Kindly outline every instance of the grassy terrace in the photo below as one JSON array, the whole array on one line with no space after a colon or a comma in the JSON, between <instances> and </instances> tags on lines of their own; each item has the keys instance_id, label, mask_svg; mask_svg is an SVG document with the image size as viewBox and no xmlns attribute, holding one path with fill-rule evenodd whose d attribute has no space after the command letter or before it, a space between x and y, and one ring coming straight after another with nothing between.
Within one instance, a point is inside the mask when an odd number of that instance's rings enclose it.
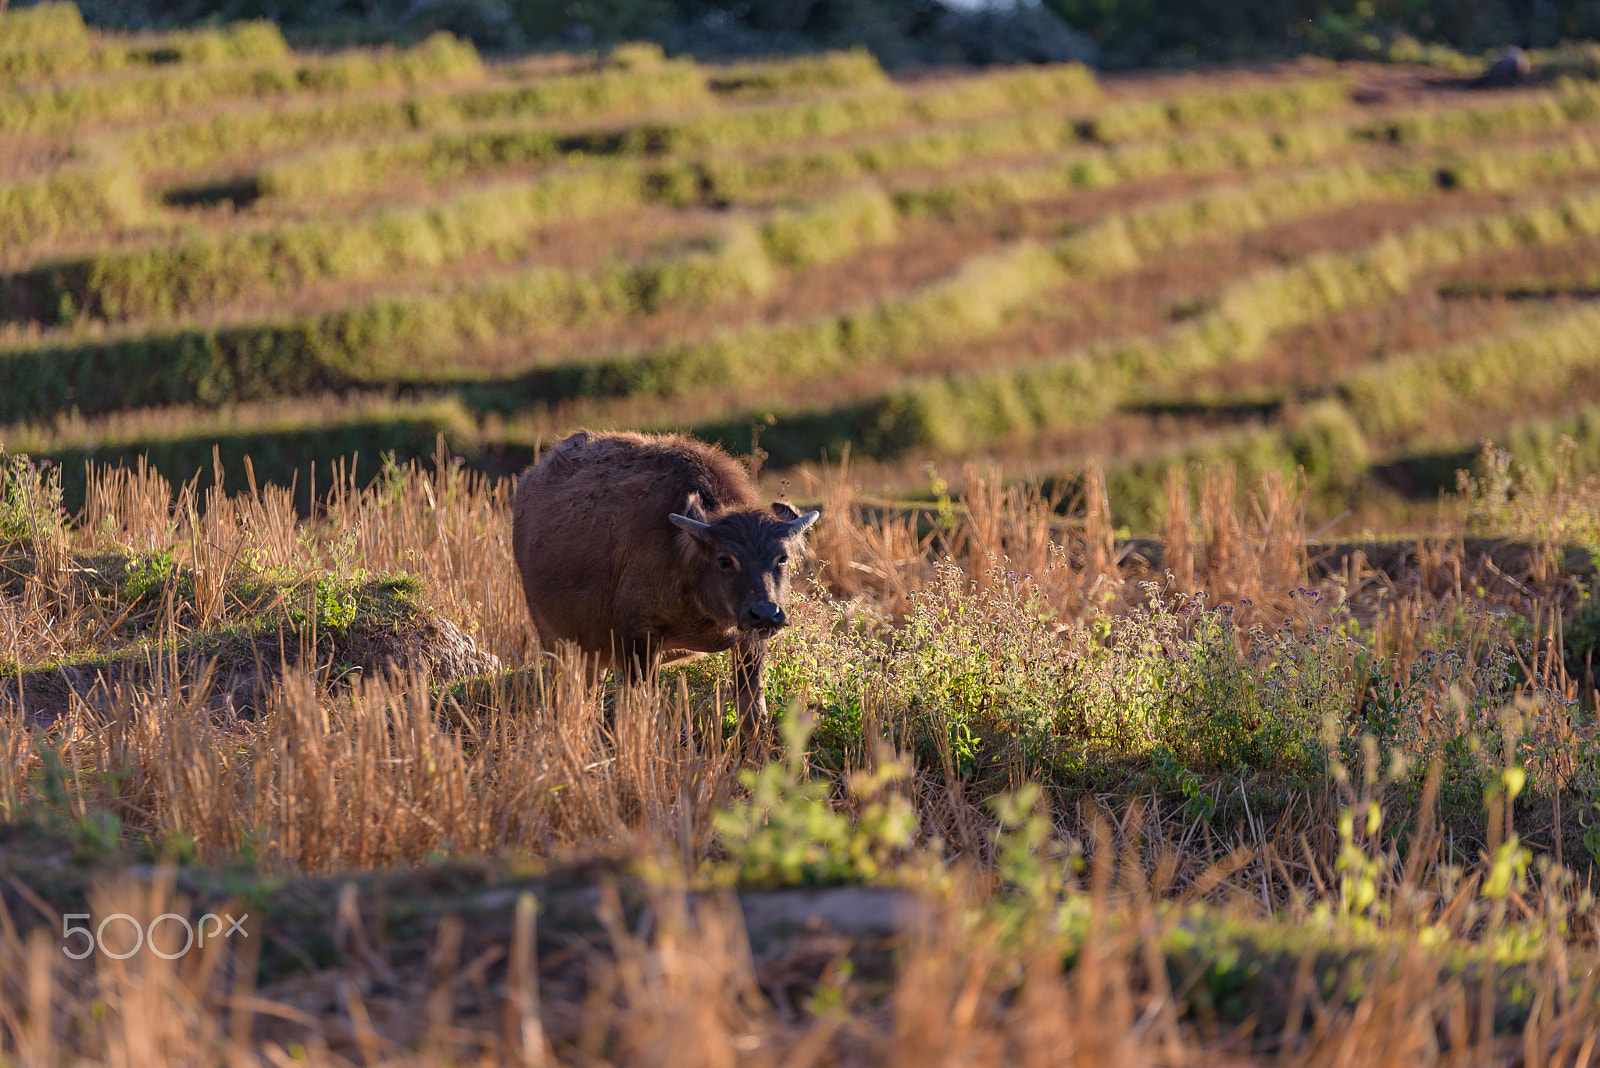
<instances>
[{"instance_id":1,"label":"grassy terrace","mask_svg":"<svg viewBox=\"0 0 1600 1068\"><path fill-rule=\"evenodd\" d=\"M1590 83L1568 77L1514 92L1466 92L1423 80L1374 104L1361 67L1287 66L1243 75L1101 84L1082 68L1042 68L896 84L860 52L716 69L630 45L605 58L485 67L467 46L439 37L408 51L295 57L269 27L249 25L148 39L97 37L61 7L3 50L14 91L0 132L35 162L0 180L0 367L15 384L0 401L8 444L68 463L71 493L80 493L79 461L149 454L178 470L207 470L212 442L191 419L214 411L233 463L249 452L267 480L286 481L321 449L427 456L439 432L470 462L502 471L575 424L691 427L740 447L758 424L771 467L805 464L849 445L893 494L916 490L918 466L1001 456L1019 469L1070 473L1116 428L1171 411L1161 448L1102 457L1129 479L1172 456L1251 455L1257 467L1308 465L1318 512L1393 507L1437 484L1383 475L1417 457L1474 454L1478 438L1530 433L1534 423L1584 428L1586 354L1576 326L1554 360L1571 381L1481 404L1486 386L1460 383L1404 416L1374 409L1388 382L1414 381L1461 340L1441 325L1436 341L1409 336L1402 367L1375 349L1320 353L1330 370L1284 388L1250 386L1294 376L1297 340L1437 292L1508 335L1480 345L1480 363L1517 346L1526 324L1492 313L1502 292L1472 274L1590 242L1600 100ZM1159 478L1133 497L1158 501ZM1545 303L1583 299L1572 285ZM1223 270L1199 267L1226 248Z\"/></svg>"}]
</instances>

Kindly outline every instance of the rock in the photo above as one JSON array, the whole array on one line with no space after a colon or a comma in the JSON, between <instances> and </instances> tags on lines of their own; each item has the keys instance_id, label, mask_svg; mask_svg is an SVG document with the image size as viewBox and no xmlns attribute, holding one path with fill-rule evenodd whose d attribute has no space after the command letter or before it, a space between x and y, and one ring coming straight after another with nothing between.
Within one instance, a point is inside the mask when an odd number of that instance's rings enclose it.
<instances>
[{"instance_id":1,"label":"rock","mask_svg":"<svg viewBox=\"0 0 1600 1068\"><path fill-rule=\"evenodd\" d=\"M503 666L499 656L478 649L473 638L462 631L447 619L430 620L429 632L415 654L418 667L426 668L436 683L448 682L460 677L500 670Z\"/></svg>"},{"instance_id":2,"label":"rock","mask_svg":"<svg viewBox=\"0 0 1600 1068\"><path fill-rule=\"evenodd\" d=\"M1515 46L1509 46L1503 50L1499 58L1481 75L1469 83L1473 88L1506 88L1525 82L1531 75L1531 62L1525 50Z\"/></svg>"},{"instance_id":3,"label":"rock","mask_svg":"<svg viewBox=\"0 0 1600 1068\"><path fill-rule=\"evenodd\" d=\"M979 65L1022 63L1093 62L1098 54L1095 42L1074 29L1044 6L1018 2L1008 6L987 6L969 11L945 8L933 27L930 37L959 61Z\"/></svg>"}]
</instances>

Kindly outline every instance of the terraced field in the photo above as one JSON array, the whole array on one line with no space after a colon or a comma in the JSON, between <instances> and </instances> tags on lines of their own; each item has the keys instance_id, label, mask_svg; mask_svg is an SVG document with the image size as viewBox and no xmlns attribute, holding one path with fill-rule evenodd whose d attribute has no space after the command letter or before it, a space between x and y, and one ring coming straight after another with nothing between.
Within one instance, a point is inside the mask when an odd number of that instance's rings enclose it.
<instances>
[{"instance_id":1,"label":"terraced field","mask_svg":"<svg viewBox=\"0 0 1600 1068\"><path fill-rule=\"evenodd\" d=\"M865 53L705 67L642 46L494 64L447 36L404 50L298 56L264 23L133 38L92 34L69 5L0 13L0 1065L807 1065L1586 1065L1600 1037L1600 581L1600 84L1541 76L1514 91L1468 90L1461 69L1311 63L1103 80L1076 66L890 79ZM511 480L544 441L576 425L689 429L763 460L763 477L821 505L764 669L771 722L742 737L728 657L676 663L645 687L598 680L569 650L539 648L511 552ZM1474 463L1451 506L1419 536L1369 537L1360 528L1413 523Z\"/></svg>"},{"instance_id":2,"label":"terraced field","mask_svg":"<svg viewBox=\"0 0 1600 1068\"><path fill-rule=\"evenodd\" d=\"M148 460L171 477L252 467L261 481L327 486L336 456L376 473L381 456L431 457L439 434L465 463L499 474L523 465L544 441L578 425L689 429L744 453L759 441L772 479L847 451L867 488L905 496L977 459L1041 478L1074 478L1091 456L1105 460L1119 518L1139 529L1157 520L1164 469L1189 460L1234 459L1246 476L1305 467L1318 515L1397 521L1447 487L1489 436L1535 466L1562 434L1575 438L1578 470L1600 470L1600 277L1600 86L1567 78L1504 91L1471 91L1432 70L1314 63L1107 81L1075 66L892 80L863 52L721 67L665 58L651 45L493 65L445 35L408 50L296 56L265 23L136 39L89 32L70 5L47 4L0 17L0 442L62 465L69 502L81 498L84 462Z\"/></svg>"}]
</instances>

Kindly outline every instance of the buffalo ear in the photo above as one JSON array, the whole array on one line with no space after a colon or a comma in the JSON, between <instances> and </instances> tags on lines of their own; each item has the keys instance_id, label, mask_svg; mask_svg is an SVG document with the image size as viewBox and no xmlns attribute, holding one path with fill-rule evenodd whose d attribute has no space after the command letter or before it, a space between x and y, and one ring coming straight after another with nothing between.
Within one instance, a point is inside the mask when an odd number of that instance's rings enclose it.
<instances>
[{"instance_id":1,"label":"buffalo ear","mask_svg":"<svg viewBox=\"0 0 1600 1068\"><path fill-rule=\"evenodd\" d=\"M820 517L820 511L813 510L788 522L788 536L797 537L804 534Z\"/></svg>"},{"instance_id":2,"label":"buffalo ear","mask_svg":"<svg viewBox=\"0 0 1600 1068\"><path fill-rule=\"evenodd\" d=\"M799 518L801 513L786 501L774 501L771 506L772 512L781 520L789 522Z\"/></svg>"}]
</instances>

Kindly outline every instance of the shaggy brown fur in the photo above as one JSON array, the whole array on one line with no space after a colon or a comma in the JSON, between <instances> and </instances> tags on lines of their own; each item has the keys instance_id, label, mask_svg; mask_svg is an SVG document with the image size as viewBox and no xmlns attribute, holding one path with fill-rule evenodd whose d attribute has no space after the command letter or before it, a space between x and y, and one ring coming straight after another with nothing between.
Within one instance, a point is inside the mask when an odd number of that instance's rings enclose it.
<instances>
[{"instance_id":1,"label":"shaggy brown fur","mask_svg":"<svg viewBox=\"0 0 1600 1068\"><path fill-rule=\"evenodd\" d=\"M766 718L761 675L766 637L787 623L782 609L789 595L788 557L818 514L800 515L785 502L764 507L745 468L725 452L687 437L579 431L552 446L521 478L513 502L513 547L532 619L547 650L569 641L591 656L597 671L615 667L631 678L652 677L666 653L735 651L737 702L747 739L755 739Z\"/></svg>"}]
</instances>

